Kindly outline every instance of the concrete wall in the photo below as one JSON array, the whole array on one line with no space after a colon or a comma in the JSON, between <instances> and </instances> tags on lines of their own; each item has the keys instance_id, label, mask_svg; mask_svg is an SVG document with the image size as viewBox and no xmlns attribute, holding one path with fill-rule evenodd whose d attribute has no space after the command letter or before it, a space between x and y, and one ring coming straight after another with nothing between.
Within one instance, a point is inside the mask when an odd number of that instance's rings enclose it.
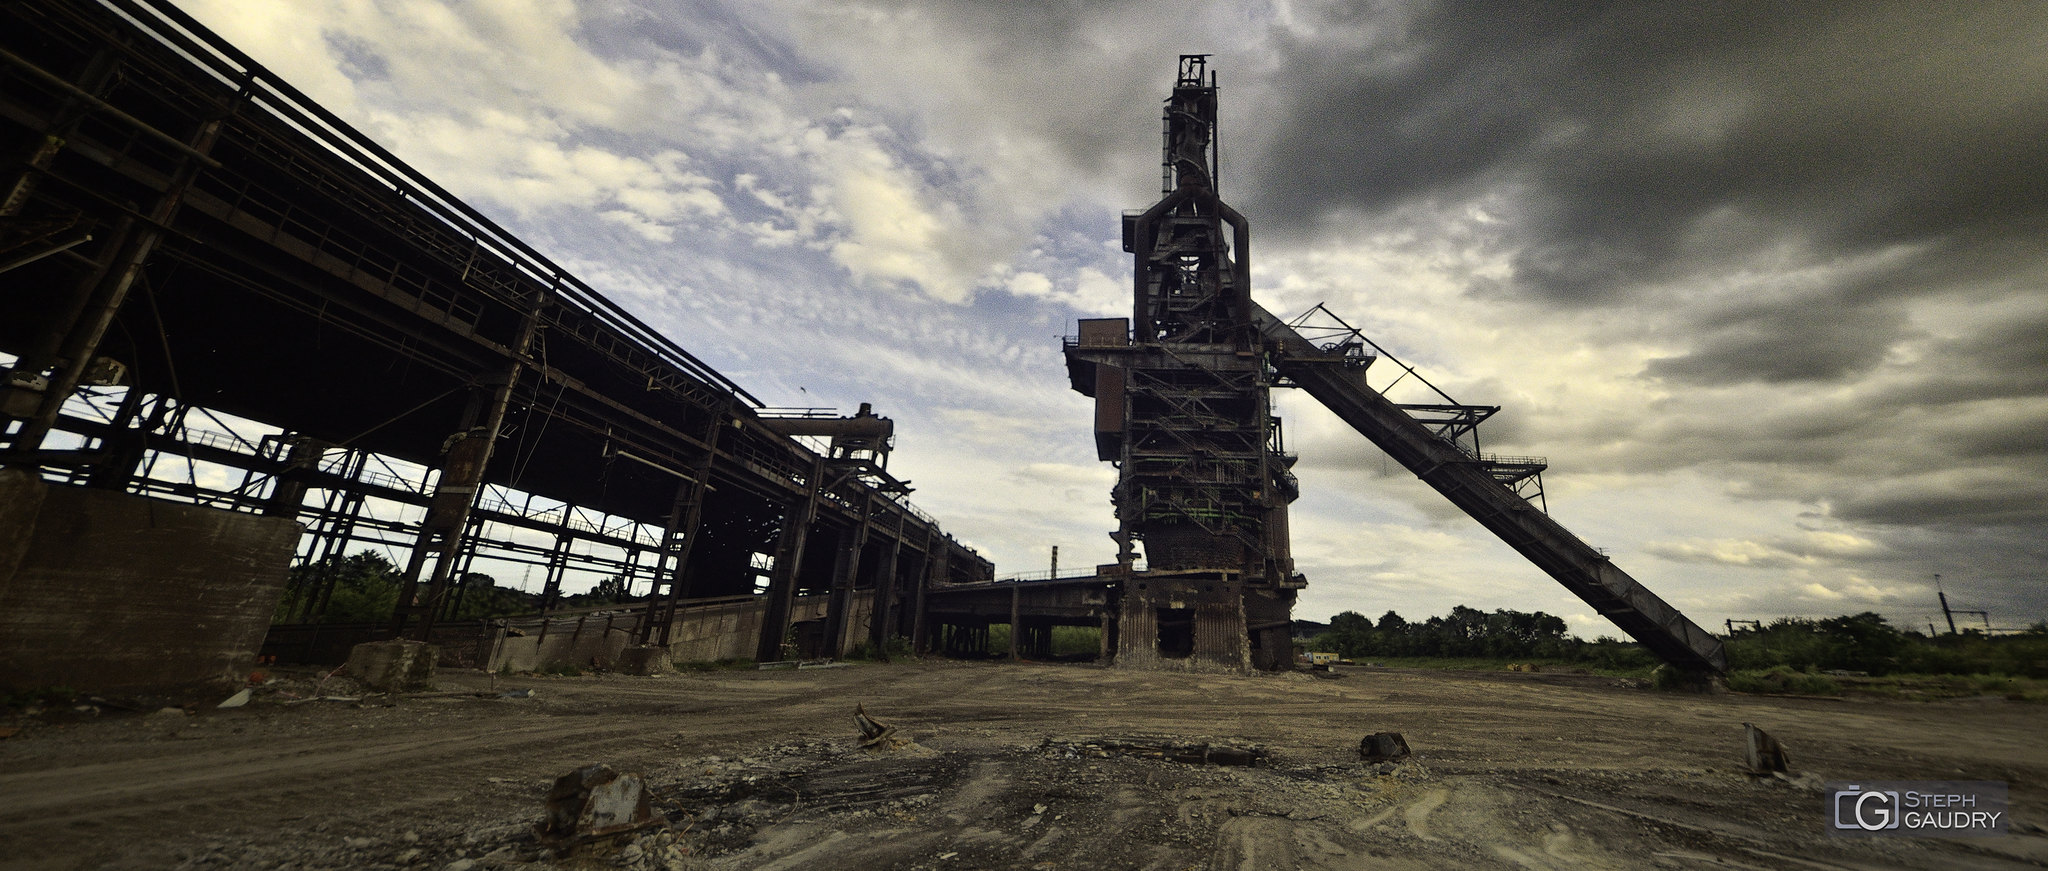
<instances>
[{"instance_id":1,"label":"concrete wall","mask_svg":"<svg viewBox=\"0 0 2048 871\"><path fill-rule=\"evenodd\" d=\"M602 616L560 617L551 620L544 637L537 626L521 626L524 635L507 637L496 642L486 669L536 670L557 664L589 667L599 660L608 665L618 663L625 648L631 644L637 625L634 620L622 619L609 629ZM765 598L759 596L702 604L684 604L670 630L670 659L673 664L753 658L765 610ZM848 638L841 651L826 656L843 656L865 641L874 605L871 591L856 591L850 599ZM792 609L792 621L801 637L806 629L820 629L826 613L827 595L797 597Z\"/></svg>"},{"instance_id":2,"label":"concrete wall","mask_svg":"<svg viewBox=\"0 0 2048 871\"><path fill-rule=\"evenodd\" d=\"M750 659L755 655L765 603L760 597L706 606L687 607L679 612L670 632L670 659L676 663Z\"/></svg>"},{"instance_id":3,"label":"concrete wall","mask_svg":"<svg viewBox=\"0 0 2048 871\"><path fill-rule=\"evenodd\" d=\"M1246 672L1252 668L1243 601L1238 583L1220 578L1178 577L1141 574L1124 583L1118 610L1118 635L1114 663L1115 667L1153 670ZM1190 653L1185 656L1162 656L1159 646L1159 612L1168 611L1190 624Z\"/></svg>"},{"instance_id":4,"label":"concrete wall","mask_svg":"<svg viewBox=\"0 0 2048 871\"><path fill-rule=\"evenodd\" d=\"M608 628L603 618L585 619L579 632L576 618L552 621L546 635L534 634L506 637L498 642L487 669L493 671L508 667L515 671L537 671L549 666L569 665L584 668L615 665L620 661L623 651L633 641L636 626L630 621Z\"/></svg>"},{"instance_id":5,"label":"concrete wall","mask_svg":"<svg viewBox=\"0 0 2048 871\"><path fill-rule=\"evenodd\" d=\"M94 692L198 690L241 683L251 668L279 598L301 529L295 521L152 500L120 492L47 484L21 470L0 470L0 683L15 687L61 687Z\"/></svg>"},{"instance_id":6,"label":"concrete wall","mask_svg":"<svg viewBox=\"0 0 2048 871\"><path fill-rule=\"evenodd\" d=\"M803 650L803 655L825 658L842 658L868 641L874 612L874 590L855 590L848 596L848 614L846 628L837 650ZM801 624L796 629L800 640L812 636L823 638L825 622L828 618L829 594L796 597L792 609L792 624Z\"/></svg>"}]
</instances>

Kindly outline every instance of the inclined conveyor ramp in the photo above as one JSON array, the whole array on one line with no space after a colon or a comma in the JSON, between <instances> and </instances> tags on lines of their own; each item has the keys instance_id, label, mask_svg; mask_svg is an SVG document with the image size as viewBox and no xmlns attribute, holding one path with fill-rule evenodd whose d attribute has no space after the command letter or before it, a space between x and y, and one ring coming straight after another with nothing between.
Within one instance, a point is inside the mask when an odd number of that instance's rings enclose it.
<instances>
[{"instance_id":1,"label":"inclined conveyor ramp","mask_svg":"<svg viewBox=\"0 0 2048 871\"><path fill-rule=\"evenodd\" d=\"M1251 306L1254 326L1273 350L1273 364L1277 372L1309 395L1664 661L1691 673L1721 673L1728 668L1723 643L1613 564L1606 554L1583 542L1514 488L1514 475L1504 475L1495 463L1440 433L1368 384L1365 371L1372 358L1340 343L1323 348L1255 303Z\"/></svg>"}]
</instances>

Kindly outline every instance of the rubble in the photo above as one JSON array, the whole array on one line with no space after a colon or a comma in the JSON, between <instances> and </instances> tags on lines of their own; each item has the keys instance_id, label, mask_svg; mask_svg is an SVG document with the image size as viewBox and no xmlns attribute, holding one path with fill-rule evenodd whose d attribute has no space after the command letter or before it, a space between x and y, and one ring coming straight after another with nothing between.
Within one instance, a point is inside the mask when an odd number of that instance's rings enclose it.
<instances>
[{"instance_id":1,"label":"rubble","mask_svg":"<svg viewBox=\"0 0 2048 871\"><path fill-rule=\"evenodd\" d=\"M1047 739L1041 746L1042 750L1071 758L1109 758L1113 756L1178 762L1188 764L1230 766L1254 766L1265 760L1268 754L1264 747L1254 744L1231 744L1204 739L1190 740L1145 737L1137 738L1116 738L1098 737L1072 740Z\"/></svg>"},{"instance_id":2,"label":"rubble","mask_svg":"<svg viewBox=\"0 0 2048 871\"><path fill-rule=\"evenodd\" d=\"M1376 732L1362 738L1358 746L1358 753L1361 759L1369 763L1391 762L1409 756L1411 752L1402 734L1398 732Z\"/></svg>"},{"instance_id":3,"label":"rubble","mask_svg":"<svg viewBox=\"0 0 2048 871\"><path fill-rule=\"evenodd\" d=\"M401 639L361 643L352 649L344 670L369 689L386 692L402 692L429 689L434 677L438 648L423 642Z\"/></svg>"},{"instance_id":4,"label":"rubble","mask_svg":"<svg viewBox=\"0 0 2048 871\"><path fill-rule=\"evenodd\" d=\"M652 676L672 673L674 669L671 660L671 652L669 646L648 644L628 647L621 651L617 669L620 673L639 676Z\"/></svg>"},{"instance_id":5,"label":"rubble","mask_svg":"<svg viewBox=\"0 0 2048 871\"><path fill-rule=\"evenodd\" d=\"M601 762L566 774L556 780L547 797L545 816L541 831L543 837L564 842L632 830L648 823L653 816L644 777L636 773L621 774Z\"/></svg>"},{"instance_id":6,"label":"rubble","mask_svg":"<svg viewBox=\"0 0 2048 871\"><path fill-rule=\"evenodd\" d=\"M1789 761L1782 745L1770 734L1750 723L1744 723L1745 741L1745 760L1749 773L1758 776L1784 775L1789 772Z\"/></svg>"}]
</instances>

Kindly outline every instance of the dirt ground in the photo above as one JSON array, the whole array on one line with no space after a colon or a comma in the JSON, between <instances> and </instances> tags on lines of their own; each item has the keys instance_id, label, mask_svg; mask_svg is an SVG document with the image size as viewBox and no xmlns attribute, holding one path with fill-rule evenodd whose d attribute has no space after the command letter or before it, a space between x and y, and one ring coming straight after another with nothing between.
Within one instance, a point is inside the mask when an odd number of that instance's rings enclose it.
<instances>
[{"instance_id":1,"label":"dirt ground","mask_svg":"<svg viewBox=\"0 0 2048 871\"><path fill-rule=\"evenodd\" d=\"M1985 868L2048 865L2048 709L1998 698L1905 702L1666 694L1595 676L1366 670L1327 680L1304 675L1226 676L1128 672L1076 665L1015 665L930 661L794 671L724 671L655 676L514 677L444 671L434 694L293 703L273 692L240 709L145 713L54 711L4 724L21 730L0 743L0 868L119 869L204 868L1060 869L1585 868ZM2015 832L1999 839L1830 838L1819 780L2006 780ZM532 836L553 778L594 761L646 774L668 824L556 858ZM1128 739L1210 742L1265 752L1252 767L1191 764L1097 751ZM1741 772L1743 722L1763 726L1786 743L1797 780L1755 780ZM888 753L860 750L851 716L857 703L916 742ZM1402 763L1370 765L1356 758L1360 736L1400 731L1416 754Z\"/></svg>"}]
</instances>

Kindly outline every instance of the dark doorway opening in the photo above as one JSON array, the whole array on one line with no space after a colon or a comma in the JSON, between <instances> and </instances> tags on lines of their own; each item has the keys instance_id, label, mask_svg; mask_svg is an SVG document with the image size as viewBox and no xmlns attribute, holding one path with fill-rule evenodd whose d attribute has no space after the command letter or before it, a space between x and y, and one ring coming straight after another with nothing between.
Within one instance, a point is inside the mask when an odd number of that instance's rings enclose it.
<instances>
[{"instance_id":1,"label":"dark doorway opening","mask_svg":"<svg viewBox=\"0 0 2048 871\"><path fill-rule=\"evenodd\" d=\"M1168 658L1188 658L1192 653L1194 642L1194 615L1192 610L1180 609L1157 609L1158 649L1160 656Z\"/></svg>"}]
</instances>

